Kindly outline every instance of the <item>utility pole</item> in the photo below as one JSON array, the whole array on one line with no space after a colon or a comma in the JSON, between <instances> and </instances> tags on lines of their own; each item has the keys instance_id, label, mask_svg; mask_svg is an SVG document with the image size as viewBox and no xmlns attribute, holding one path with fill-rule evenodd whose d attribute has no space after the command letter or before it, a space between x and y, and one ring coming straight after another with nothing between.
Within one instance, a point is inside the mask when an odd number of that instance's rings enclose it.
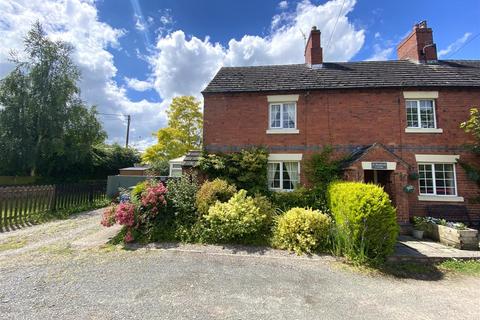
<instances>
[{"instance_id":1,"label":"utility pole","mask_svg":"<svg viewBox=\"0 0 480 320\"><path fill-rule=\"evenodd\" d=\"M130 126L131 116L129 115L127 115L127 125L126 140L126 148L128 148L129 140L129 132Z\"/></svg>"}]
</instances>

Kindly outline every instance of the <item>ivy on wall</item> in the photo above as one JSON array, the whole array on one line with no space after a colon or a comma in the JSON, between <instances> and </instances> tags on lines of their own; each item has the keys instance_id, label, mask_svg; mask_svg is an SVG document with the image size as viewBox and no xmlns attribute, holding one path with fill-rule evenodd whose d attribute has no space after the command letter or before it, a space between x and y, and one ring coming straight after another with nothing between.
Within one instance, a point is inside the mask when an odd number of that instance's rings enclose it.
<instances>
[{"instance_id":1,"label":"ivy on wall","mask_svg":"<svg viewBox=\"0 0 480 320\"><path fill-rule=\"evenodd\" d=\"M245 149L239 152L233 153L222 153L212 154L204 153L200 159L199 163L199 167L210 179L221 178L226 180L236 185L238 189L244 189L252 194L259 193L263 194L267 192L267 187L268 183L267 178L268 152L265 148L259 147L254 147L250 149Z\"/></svg>"}]
</instances>

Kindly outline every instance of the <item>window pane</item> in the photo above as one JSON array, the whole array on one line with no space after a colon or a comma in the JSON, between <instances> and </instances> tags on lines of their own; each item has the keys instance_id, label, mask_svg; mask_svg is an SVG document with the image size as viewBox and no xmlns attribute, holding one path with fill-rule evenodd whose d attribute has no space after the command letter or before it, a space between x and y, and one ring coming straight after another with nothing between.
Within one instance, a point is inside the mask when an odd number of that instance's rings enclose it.
<instances>
[{"instance_id":1,"label":"window pane","mask_svg":"<svg viewBox=\"0 0 480 320\"><path fill-rule=\"evenodd\" d=\"M298 178L298 162L284 162L283 165L283 189L288 190L293 190L298 183L299 179Z\"/></svg>"},{"instance_id":2,"label":"window pane","mask_svg":"<svg viewBox=\"0 0 480 320\"><path fill-rule=\"evenodd\" d=\"M433 100L420 100L420 107L421 127L424 128L434 128L435 126L434 116L433 105Z\"/></svg>"},{"instance_id":3,"label":"window pane","mask_svg":"<svg viewBox=\"0 0 480 320\"><path fill-rule=\"evenodd\" d=\"M406 103L407 111L407 127L419 127L418 118L418 112L417 101L408 101L407 99Z\"/></svg>"},{"instance_id":4,"label":"window pane","mask_svg":"<svg viewBox=\"0 0 480 320\"><path fill-rule=\"evenodd\" d=\"M280 128L281 126L281 106L279 105L271 105L270 108L270 127L273 128Z\"/></svg>"},{"instance_id":5,"label":"window pane","mask_svg":"<svg viewBox=\"0 0 480 320\"><path fill-rule=\"evenodd\" d=\"M433 180L432 165L430 164L419 164L418 169L419 167L419 186L420 194L434 194L433 185Z\"/></svg>"},{"instance_id":6,"label":"window pane","mask_svg":"<svg viewBox=\"0 0 480 320\"><path fill-rule=\"evenodd\" d=\"M280 163L268 163L268 178L269 188L277 189L280 188Z\"/></svg>"},{"instance_id":7,"label":"window pane","mask_svg":"<svg viewBox=\"0 0 480 320\"><path fill-rule=\"evenodd\" d=\"M171 172L171 176L174 177L181 177L182 175L182 169L176 169L172 168Z\"/></svg>"},{"instance_id":8,"label":"window pane","mask_svg":"<svg viewBox=\"0 0 480 320\"><path fill-rule=\"evenodd\" d=\"M283 128L295 128L295 104L284 104L283 107Z\"/></svg>"},{"instance_id":9,"label":"window pane","mask_svg":"<svg viewBox=\"0 0 480 320\"><path fill-rule=\"evenodd\" d=\"M456 195L455 184L455 180L453 164L434 164L435 172L435 177L436 191L435 189L437 195Z\"/></svg>"}]
</instances>

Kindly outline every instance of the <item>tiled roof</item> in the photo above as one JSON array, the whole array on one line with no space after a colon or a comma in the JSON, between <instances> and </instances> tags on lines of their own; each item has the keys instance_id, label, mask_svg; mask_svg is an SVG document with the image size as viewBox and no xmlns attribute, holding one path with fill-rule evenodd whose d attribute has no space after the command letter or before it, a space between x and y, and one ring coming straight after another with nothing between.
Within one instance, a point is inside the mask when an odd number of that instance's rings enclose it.
<instances>
[{"instance_id":1,"label":"tiled roof","mask_svg":"<svg viewBox=\"0 0 480 320\"><path fill-rule=\"evenodd\" d=\"M384 61L346 62L342 63L325 63L319 68L312 68L304 64L241 67L222 67L203 92L207 93L299 90L356 88L391 87L480 87L480 60L440 60L435 63L419 64L405 60Z\"/></svg>"},{"instance_id":2,"label":"tiled roof","mask_svg":"<svg viewBox=\"0 0 480 320\"><path fill-rule=\"evenodd\" d=\"M183 161L182 166L189 167L195 167L198 163L202 153L200 150L190 150L185 156L184 160Z\"/></svg>"}]
</instances>

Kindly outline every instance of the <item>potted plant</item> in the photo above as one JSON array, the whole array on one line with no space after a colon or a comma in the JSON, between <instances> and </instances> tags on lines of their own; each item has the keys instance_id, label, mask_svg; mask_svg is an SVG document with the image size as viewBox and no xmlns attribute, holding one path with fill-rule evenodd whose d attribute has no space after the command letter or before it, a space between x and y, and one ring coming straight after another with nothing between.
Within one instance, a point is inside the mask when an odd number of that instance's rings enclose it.
<instances>
[{"instance_id":1,"label":"potted plant","mask_svg":"<svg viewBox=\"0 0 480 320\"><path fill-rule=\"evenodd\" d=\"M425 218L416 216L414 217L413 218L413 224L414 228L412 232L414 238L419 239L419 240L423 239L424 232L427 230L428 226L428 224Z\"/></svg>"}]
</instances>

